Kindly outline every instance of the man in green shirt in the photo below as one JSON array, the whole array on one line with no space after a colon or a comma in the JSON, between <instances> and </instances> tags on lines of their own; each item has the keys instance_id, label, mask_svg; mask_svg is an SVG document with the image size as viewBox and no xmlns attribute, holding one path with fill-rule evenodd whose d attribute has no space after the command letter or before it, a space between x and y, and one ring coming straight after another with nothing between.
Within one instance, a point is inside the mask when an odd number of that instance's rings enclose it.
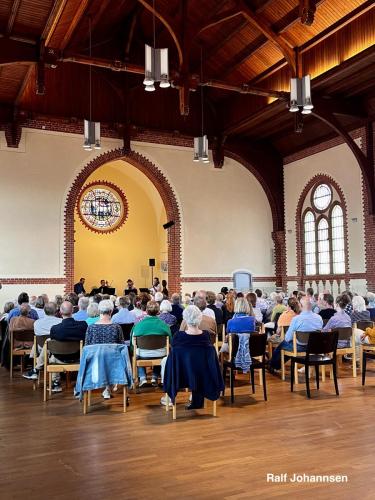
<instances>
[{"instance_id":1,"label":"man in green shirt","mask_svg":"<svg viewBox=\"0 0 375 500\"><path fill-rule=\"evenodd\" d=\"M152 300L147 303L147 316L133 327L131 334L130 341L132 346L133 337L140 337L146 335L168 336L171 342L172 338L170 328L168 325L157 317L160 310L158 302ZM154 349L155 350L141 349L137 348L136 357L147 358L157 358L167 356L166 348ZM147 380L145 367L138 367L138 375L140 380L139 385L141 387L147 384ZM152 386L157 386L158 378L160 375L160 366L153 367L153 372L151 382Z\"/></svg>"}]
</instances>

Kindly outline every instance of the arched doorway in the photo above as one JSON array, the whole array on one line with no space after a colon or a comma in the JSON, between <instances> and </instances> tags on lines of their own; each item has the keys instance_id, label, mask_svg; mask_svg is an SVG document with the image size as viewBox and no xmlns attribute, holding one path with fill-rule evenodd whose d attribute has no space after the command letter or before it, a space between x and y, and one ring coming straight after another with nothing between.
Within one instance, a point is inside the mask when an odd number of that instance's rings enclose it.
<instances>
[{"instance_id":1,"label":"arched doorway","mask_svg":"<svg viewBox=\"0 0 375 500\"><path fill-rule=\"evenodd\" d=\"M89 177L95 170L109 162L116 160L122 160L136 168L141 172L150 180L157 190L163 202L165 209L168 221L174 221L174 225L168 229L169 233L168 244L168 286L170 292L180 292L181 264L181 218L180 211L177 200L172 188L163 173L151 162L146 158L138 153L131 151L125 151L120 148L105 153L97 157L85 166L76 178L68 194L65 206L65 211L64 215L65 219L65 254L64 252L65 263L66 290L72 290L74 282L74 218L75 208L80 191Z\"/></svg>"}]
</instances>

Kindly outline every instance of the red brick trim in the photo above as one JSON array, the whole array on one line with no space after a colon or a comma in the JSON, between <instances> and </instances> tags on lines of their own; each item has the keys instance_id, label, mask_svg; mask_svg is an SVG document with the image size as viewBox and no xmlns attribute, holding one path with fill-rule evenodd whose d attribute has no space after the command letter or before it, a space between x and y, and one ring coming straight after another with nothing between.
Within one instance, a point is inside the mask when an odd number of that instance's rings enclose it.
<instances>
[{"instance_id":1,"label":"red brick trim","mask_svg":"<svg viewBox=\"0 0 375 500\"><path fill-rule=\"evenodd\" d=\"M10 284L8 285L17 284L66 284L67 280L66 278L44 278L38 277L36 278L0 278L0 283L3 284Z\"/></svg>"},{"instance_id":2,"label":"red brick trim","mask_svg":"<svg viewBox=\"0 0 375 500\"><path fill-rule=\"evenodd\" d=\"M300 287L303 288L306 281L316 281L344 279L348 287L349 285L350 274L349 271L349 258L348 235L347 206L344 194L341 188L338 184L332 177L325 174L317 174L306 184L299 198L297 205L295 220L296 228L296 247L297 269L297 280ZM341 206L343 210L344 218L345 259L345 273L341 279L341 275L325 275L305 276L304 249L302 234L302 208L309 191L319 184L326 183L334 187L338 194L340 199Z\"/></svg>"},{"instance_id":3,"label":"red brick trim","mask_svg":"<svg viewBox=\"0 0 375 500\"><path fill-rule=\"evenodd\" d=\"M219 277L202 277L197 276L193 277L181 277L181 282L184 283L207 282L232 282L233 280L233 276ZM253 276L253 282L270 282L275 283L276 281L276 277L269 276L263 277L259 276Z\"/></svg>"},{"instance_id":4,"label":"red brick trim","mask_svg":"<svg viewBox=\"0 0 375 500\"><path fill-rule=\"evenodd\" d=\"M180 292L181 262L181 223L182 221L177 199L168 181L161 171L151 162L147 158L136 152L119 148L107 152L95 158L85 166L76 178L70 190L66 200L64 216L65 228L65 264L66 286L67 291L72 291L74 282L74 211L79 194L88 177L98 168L106 163L115 160L123 160L132 165L146 175L152 182L162 198L166 211L168 220L172 220L176 223L169 230L168 263L168 287L171 292Z\"/></svg>"},{"instance_id":5,"label":"red brick trim","mask_svg":"<svg viewBox=\"0 0 375 500\"><path fill-rule=\"evenodd\" d=\"M78 215L83 225L89 230L96 233L103 234L107 234L112 233L118 230L125 222L128 217L129 209L128 202L126 197L122 190L112 183L107 181L95 181L90 183L83 186L77 200L76 206ZM108 229L99 229L92 226L88 223L83 215L82 215L80 207L82 197L87 190L91 188L99 188L102 186L107 186L117 194L123 205L121 217L117 224L112 227Z\"/></svg>"}]
</instances>

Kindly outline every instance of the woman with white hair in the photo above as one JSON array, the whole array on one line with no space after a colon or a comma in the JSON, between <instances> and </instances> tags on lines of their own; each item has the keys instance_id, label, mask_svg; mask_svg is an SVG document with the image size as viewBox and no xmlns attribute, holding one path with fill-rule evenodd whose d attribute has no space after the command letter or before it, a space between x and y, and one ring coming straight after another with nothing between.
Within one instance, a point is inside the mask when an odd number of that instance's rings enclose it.
<instances>
[{"instance_id":1,"label":"woman with white hair","mask_svg":"<svg viewBox=\"0 0 375 500\"><path fill-rule=\"evenodd\" d=\"M100 317L98 321L94 324L89 325L86 332L85 345L116 343L123 343L124 341L121 325L112 323L111 318L113 312L114 306L113 302L109 299L107 300L102 300L98 305L98 310ZM103 399L110 399L111 397L110 387L108 385L102 393ZM89 305L93 307L93 304Z\"/></svg>"},{"instance_id":2,"label":"woman with white hair","mask_svg":"<svg viewBox=\"0 0 375 500\"><path fill-rule=\"evenodd\" d=\"M352 300L353 311L350 317L351 317L352 324L356 323L360 321L371 321L370 314L371 313L367 310L365 301L363 297L361 296L354 296Z\"/></svg>"},{"instance_id":3,"label":"woman with white hair","mask_svg":"<svg viewBox=\"0 0 375 500\"><path fill-rule=\"evenodd\" d=\"M160 311L159 318L172 328L176 323L177 322L176 318L172 313L171 315L172 309L172 304L168 301L170 300L163 300L160 305Z\"/></svg>"},{"instance_id":4,"label":"woman with white hair","mask_svg":"<svg viewBox=\"0 0 375 500\"><path fill-rule=\"evenodd\" d=\"M375 307L375 294L371 292L367 292L366 297L368 301L368 308L370 309L374 309Z\"/></svg>"},{"instance_id":5,"label":"woman with white hair","mask_svg":"<svg viewBox=\"0 0 375 500\"><path fill-rule=\"evenodd\" d=\"M99 308L97 303L93 302L91 302L88 307L87 310L87 315L86 322L89 326L90 325L97 323L100 318L99 313Z\"/></svg>"},{"instance_id":6,"label":"woman with white hair","mask_svg":"<svg viewBox=\"0 0 375 500\"><path fill-rule=\"evenodd\" d=\"M210 339L210 335L208 331L200 330L199 325L202 320L202 313L198 307L194 305L190 305L185 308L183 314L183 318L187 325L186 330L177 332L174 337L172 343L172 349L188 349L201 347L214 349ZM193 390L191 401L186 405L186 409L199 409L203 407L204 401L204 396L198 391ZM160 402L165 405L166 403L164 396ZM198 386L200 381L196 381Z\"/></svg>"}]
</instances>

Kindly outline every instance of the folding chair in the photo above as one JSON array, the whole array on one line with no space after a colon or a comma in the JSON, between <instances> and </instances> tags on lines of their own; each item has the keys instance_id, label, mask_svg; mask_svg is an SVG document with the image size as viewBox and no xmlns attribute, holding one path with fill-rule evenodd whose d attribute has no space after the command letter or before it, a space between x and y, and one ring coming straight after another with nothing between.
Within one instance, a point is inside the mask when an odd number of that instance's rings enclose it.
<instances>
[{"instance_id":1,"label":"folding chair","mask_svg":"<svg viewBox=\"0 0 375 500\"><path fill-rule=\"evenodd\" d=\"M10 333L10 378L13 379L13 357L15 356L20 357L21 367L21 375L24 370L23 361L25 355L30 355L31 351L31 347L33 343L34 339L34 330L15 330L9 329ZM15 348L14 346L16 340L20 345Z\"/></svg>"},{"instance_id":2,"label":"folding chair","mask_svg":"<svg viewBox=\"0 0 375 500\"><path fill-rule=\"evenodd\" d=\"M49 339L44 344L44 384L43 401L47 402L47 373L48 375L48 386L49 398L52 394L52 373L62 373L79 372L80 358L82 353L83 341L60 341ZM70 363L51 363L48 357L48 353L53 355L58 359L59 355L68 356L73 356L79 353L79 358L76 362Z\"/></svg>"}]
</instances>

